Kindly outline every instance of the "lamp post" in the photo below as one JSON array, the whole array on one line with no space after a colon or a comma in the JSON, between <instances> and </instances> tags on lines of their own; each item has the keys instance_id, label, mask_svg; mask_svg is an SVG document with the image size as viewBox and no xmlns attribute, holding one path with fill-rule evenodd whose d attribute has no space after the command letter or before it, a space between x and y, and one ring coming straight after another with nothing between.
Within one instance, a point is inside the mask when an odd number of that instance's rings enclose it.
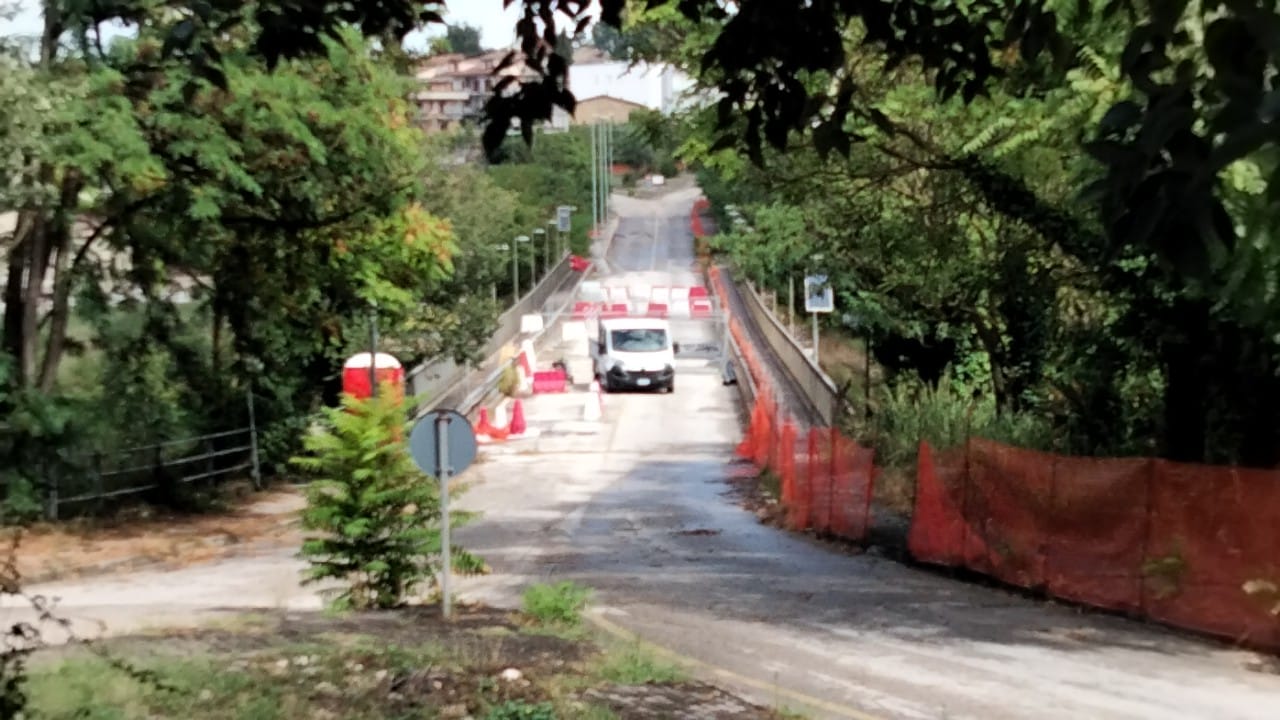
<instances>
[{"instance_id":1,"label":"lamp post","mask_svg":"<svg viewBox=\"0 0 1280 720\"><path fill-rule=\"evenodd\" d=\"M557 224L554 218L547 221L546 236L547 242L544 248L544 273L549 273L554 264L559 261L559 255L557 251L559 243L555 241Z\"/></svg>"},{"instance_id":2,"label":"lamp post","mask_svg":"<svg viewBox=\"0 0 1280 720\"><path fill-rule=\"evenodd\" d=\"M529 237L525 235L520 235L515 238L512 247L512 263L513 281L515 289L515 298L513 302L513 306L518 302L520 297L519 288L519 271L518 267L519 245L530 241Z\"/></svg>"},{"instance_id":3,"label":"lamp post","mask_svg":"<svg viewBox=\"0 0 1280 720\"><path fill-rule=\"evenodd\" d=\"M817 312L811 312L812 328L813 360L816 366L820 361L820 334L818 316ZM820 273L822 265L825 259L825 255L821 253L816 253L811 258L811 262L814 268L813 273L816 274Z\"/></svg>"},{"instance_id":4,"label":"lamp post","mask_svg":"<svg viewBox=\"0 0 1280 720\"><path fill-rule=\"evenodd\" d=\"M370 388L371 395L374 399L378 397L378 390L376 360L378 348L377 304L376 300L370 300L370 366L369 370Z\"/></svg>"},{"instance_id":5,"label":"lamp post","mask_svg":"<svg viewBox=\"0 0 1280 720\"><path fill-rule=\"evenodd\" d=\"M536 261L539 250L539 246L546 247L546 232L545 228L537 227L532 230L534 240L531 247L530 258L531 276L536 283L538 277L536 273ZM544 272L546 271L544 262Z\"/></svg>"}]
</instances>

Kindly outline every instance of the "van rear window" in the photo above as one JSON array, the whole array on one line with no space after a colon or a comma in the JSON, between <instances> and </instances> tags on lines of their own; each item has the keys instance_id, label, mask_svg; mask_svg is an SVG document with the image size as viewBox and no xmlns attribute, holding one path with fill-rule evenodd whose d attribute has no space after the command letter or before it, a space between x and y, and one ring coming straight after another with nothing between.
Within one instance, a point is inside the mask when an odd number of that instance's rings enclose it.
<instances>
[{"instance_id":1,"label":"van rear window","mask_svg":"<svg viewBox=\"0 0 1280 720\"><path fill-rule=\"evenodd\" d=\"M611 331L611 346L615 351L624 352L653 352L665 350L667 346L667 333L661 329L621 329Z\"/></svg>"}]
</instances>

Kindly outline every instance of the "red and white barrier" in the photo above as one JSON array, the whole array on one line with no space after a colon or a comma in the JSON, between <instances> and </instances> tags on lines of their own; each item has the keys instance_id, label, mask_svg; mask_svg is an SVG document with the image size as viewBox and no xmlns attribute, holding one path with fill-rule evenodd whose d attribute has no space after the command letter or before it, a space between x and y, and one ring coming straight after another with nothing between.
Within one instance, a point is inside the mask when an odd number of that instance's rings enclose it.
<instances>
[{"instance_id":1,"label":"red and white barrier","mask_svg":"<svg viewBox=\"0 0 1280 720\"><path fill-rule=\"evenodd\" d=\"M686 318L707 318L713 314L713 305L707 289L701 286L689 286L673 287L636 284L628 287L616 286L601 288L592 293L592 297L575 300L571 318L576 321L593 321L597 318L616 318L634 316L681 319ZM605 300L598 300L603 296Z\"/></svg>"}]
</instances>

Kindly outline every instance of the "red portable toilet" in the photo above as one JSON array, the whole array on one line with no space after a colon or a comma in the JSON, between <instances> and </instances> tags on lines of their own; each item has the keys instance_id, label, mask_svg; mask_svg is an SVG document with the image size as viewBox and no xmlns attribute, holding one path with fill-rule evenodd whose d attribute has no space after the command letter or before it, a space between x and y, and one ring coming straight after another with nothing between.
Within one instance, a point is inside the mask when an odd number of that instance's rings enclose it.
<instances>
[{"instance_id":1,"label":"red portable toilet","mask_svg":"<svg viewBox=\"0 0 1280 720\"><path fill-rule=\"evenodd\" d=\"M354 355L345 362L343 370L343 392L359 399L367 398L372 395L370 381L370 353L365 352ZM377 353L375 374L380 387L390 382L399 397L403 397L405 374L402 364L393 356L385 353Z\"/></svg>"}]
</instances>

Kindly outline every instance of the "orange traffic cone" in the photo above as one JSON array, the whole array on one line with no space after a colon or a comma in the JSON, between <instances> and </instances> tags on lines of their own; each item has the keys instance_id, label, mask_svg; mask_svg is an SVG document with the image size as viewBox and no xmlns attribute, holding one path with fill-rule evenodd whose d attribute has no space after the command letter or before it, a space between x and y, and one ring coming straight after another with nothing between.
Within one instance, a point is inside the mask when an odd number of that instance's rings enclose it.
<instances>
[{"instance_id":1,"label":"orange traffic cone","mask_svg":"<svg viewBox=\"0 0 1280 720\"><path fill-rule=\"evenodd\" d=\"M512 415L509 427L510 434L515 435L521 435L525 433L527 429L527 425L525 420L522 403L520 399L516 398L513 404Z\"/></svg>"}]
</instances>

